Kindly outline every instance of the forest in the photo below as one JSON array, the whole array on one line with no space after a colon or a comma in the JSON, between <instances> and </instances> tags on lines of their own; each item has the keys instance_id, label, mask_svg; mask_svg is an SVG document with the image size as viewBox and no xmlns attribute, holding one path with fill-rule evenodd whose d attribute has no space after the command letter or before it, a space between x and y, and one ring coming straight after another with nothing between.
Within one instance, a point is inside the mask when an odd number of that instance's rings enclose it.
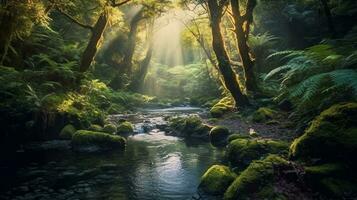
<instances>
[{"instance_id":1,"label":"forest","mask_svg":"<svg viewBox=\"0 0 357 200\"><path fill-rule=\"evenodd\" d=\"M80 199L149 200L260 200L264 199L293 200L357 199L357 33L357 4L355 0L0 0L0 147L0 200L76 200Z\"/></svg>"}]
</instances>

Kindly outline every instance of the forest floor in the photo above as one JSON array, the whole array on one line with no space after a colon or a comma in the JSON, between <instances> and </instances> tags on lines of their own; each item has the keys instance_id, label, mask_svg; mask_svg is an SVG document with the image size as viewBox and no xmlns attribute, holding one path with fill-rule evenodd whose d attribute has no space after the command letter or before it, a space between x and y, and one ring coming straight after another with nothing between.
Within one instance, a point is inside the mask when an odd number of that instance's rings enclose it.
<instances>
[{"instance_id":1,"label":"forest floor","mask_svg":"<svg viewBox=\"0 0 357 200\"><path fill-rule=\"evenodd\" d=\"M255 132L257 135L259 137L271 139L277 139L281 140L292 141L296 136L293 123L288 119L288 113L284 113L276 119L265 122L258 123L253 121L248 118L242 116L237 113L231 113L221 118L213 119L215 120L204 119L205 123L214 126L218 126L216 125L227 127L231 132L240 134L247 135L253 132Z\"/></svg>"}]
</instances>

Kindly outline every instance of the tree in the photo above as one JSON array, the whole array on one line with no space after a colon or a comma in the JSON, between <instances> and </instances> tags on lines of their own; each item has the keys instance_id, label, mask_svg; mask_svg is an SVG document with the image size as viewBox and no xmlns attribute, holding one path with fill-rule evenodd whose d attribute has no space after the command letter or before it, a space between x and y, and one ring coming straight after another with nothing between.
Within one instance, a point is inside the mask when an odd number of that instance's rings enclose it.
<instances>
[{"instance_id":1,"label":"tree","mask_svg":"<svg viewBox=\"0 0 357 200\"><path fill-rule=\"evenodd\" d=\"M127 86L125 78L132 78L133 64L133 59L137 42L137 34L140 23L144 20L149 20L155 17L160 15L166 11L172 2L168 0L159 0L157 1L141 1L137 2L141 6L139 11L134 15L129 24L129 28L130 30L128 35L127 50L125 51L123 61L118 65L119 67L115 76L109 85L114 89L118 89ZM149 55L148 57L149 65L151 58L152 50L148 51ZM131 88L130 84L129 85Z\"/></svg>"},{"instance_id":2,"label":"tree","mask_svg":"<svg viewBox=\"0 0 357 200\"><path fill-rule=\"evenodd\" d=\"M17 40L17 39L21 40L30 35L35 24L36 25L40 25L47 26L49 19L47 16L46 8L43 2L38 0L39 1L1 1L0 6L0 56L0 66L4 63L7 58L9 50L15 54L17 54L16 50L11 45L12 41Z\"/></svg>"},{"instance_id":3,"label":"tree","mask_svg":"<svg viewBox=\"0 0 357 200\"><path fill-rule=\"evenodd\" d=\"M250 49L248 45L248 39L250 31L250 26L253 21L253 11L257 3L256 0L248 0L245 8L245 12L243 15L241 12L240 0L230 0L232 11L232 16L234 20L234 30L236 37L237 46L239 51L239 55L241 59L242 64L245 76L245 86L248 91L257 91L257 85L255 76L253 68L254 66L254 61L250 55Z\"/></svg>"},{"instance_id":4,"label":"tree","mask_svg":"<svg viewBox=\"0 0 357 200\"><path fill-rule=\"evenodd\" d=\"M320 2L323 8L325 16L326 16L326 18L328 29L332 38L334 38L336 36L336 32L332 17L331 11L328 4L327 0L320 0Z\"/></svg>"},{"instance_id":5,"label":"tree","mask_svg":"<svg viewBox=\"0 0 357 200\"><path fill-rule=\"evenodd\" d=\"M99 46L99 42L102 37L109 20L110 16L109 14L108 7L116 8L121 6L131 1L132 0L125 0L119 3L115 2L115 0L110 0L112 1L108 1L102 9L101 13L95 23L94 26L83 23L64 11L63 10L60 6L56 5L55 6L56 10L57 10L62 14L65 16L74 23L82 27L91 31L91 35L88 43L81 57L79 71L82 72L86 72L90 67L91 63L92 63L97 52ZM56 4L55 2L52 3Z\"/></svg>"},{"instance_id":6,"label":"tree","mask_svg":"<svg viewBox=\"0 0 357 200\"><path fill-rule=\"evenodd\" d=\"M233 70L231 66L230 59L224 45L223 38L221 30L221 21L223 14L223 10L227 3L227 1L221 1L217 2L217 0L208 0L208 5L209 13L211 24L211 28L213 41L212 43L215 54L218 62L218 66L223 77L225 85L232 95L236 103L236 107L243 107L248 105L249 103L247 96L243 94L238 83L237 76Z\"/></svg>"}]
</instances>

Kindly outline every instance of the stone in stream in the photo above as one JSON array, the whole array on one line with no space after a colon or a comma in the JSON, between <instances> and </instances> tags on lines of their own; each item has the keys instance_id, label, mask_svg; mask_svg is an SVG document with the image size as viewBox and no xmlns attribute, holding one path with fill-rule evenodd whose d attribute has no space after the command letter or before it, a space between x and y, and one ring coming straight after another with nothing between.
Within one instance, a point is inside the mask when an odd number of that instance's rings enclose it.
<instances>
[{"instance_id":1,"label":"stone in stream","mask_svg":"<svg viewBox=\"0 0 357 200\"><path fill-rule=\"evenodd\" d=\"M124 149L126 144L126 140L122 137L121 136L113 135L101 132L97 132L84 130L79 130L73 135L72 140L72 145L75 150L88 150L92 151L101 150L122 149Z\"/></svg>"},{"instance_id":2,"label":"stone in stream","mask_svg":"<svg viewBox=\"0 0 357 200\"><path fill-rule=\"evenodd\" d=\"M217 146L223 146L227 144L227 138L230 133L228 129L225 127L221 126L217 126L212 128L209 134L210 138L210 141L212 145Z\"/></svg>"}]
</instances>

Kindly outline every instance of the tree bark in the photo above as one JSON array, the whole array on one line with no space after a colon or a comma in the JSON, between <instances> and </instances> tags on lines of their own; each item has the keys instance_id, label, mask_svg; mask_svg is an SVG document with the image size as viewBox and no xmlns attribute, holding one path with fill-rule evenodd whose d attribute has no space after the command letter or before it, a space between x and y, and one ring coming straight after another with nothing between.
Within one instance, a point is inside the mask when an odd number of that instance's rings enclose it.
<instances>
[{"instance_id":1,"label":"tree bark","mask_svg":"<svg viewBox=\"0 0 357 200\"><path fill-rule=\"evenodd\" d=\"M232 95L235 101L237 107L246 107L249 103L247 96L244 95L241 90L238 82L237 77L231 66L229 57L225 48L221 31L221 26L222 8L223 6L218 4L216 0L208 0L208 7L210 12L211 28L213 40L213 49L216 55L218 63L218 66L223 77L225 85Z\"/></svg>"},{"instance_id":2,"label":"tree bark","mask_svg":"<svg viewBox=\"0 0 357 200\"><path fill-rule=\"evenodd\" d=\"M93 28L92 31L91 37L83 54L81 58L80 65L80 72L84 72L88 70L95 56L98 49L100 39L101 39L108 22L109 18L108 10L105 9L101 14Z\"/></svg>"},{"instance_id":3,"label":"tree bark","mask_svg":"<svg viewBox=\"0 0 357 200\"><path fill-rule=\"evenodd\" d=\"M242 64L245 76L245 83L247 91L257 91L258 89L254 72L253 67L254 69L254 60L250 56L250 49L248 45L248 40L250 28L250 24L252 23L253 15L253 11L256 4L256 0L248 0L247 4L246 13L242 17L240 10L239 0L231 0L231 4L234 21L237 46L239 51L239 55L241 59Z\"/></svg>"},{"instance_id":4,"label":"tree bark","mask_svg":"<svg viewBox=\"0 0 357 200\"><path fill-rule=\"evenodd\" d=\"M128 41L127 50L125 53L123 60L119 65L120 66L119 71L122 75L122 73L126 73L130 75L132 71L132 64L133 56L135 51L136 43L137 30L140 22L143 18L143 9L141 9L134 17L131 22L130 25L130 31L128 37Z\"/></svg>"}]
</instances>

